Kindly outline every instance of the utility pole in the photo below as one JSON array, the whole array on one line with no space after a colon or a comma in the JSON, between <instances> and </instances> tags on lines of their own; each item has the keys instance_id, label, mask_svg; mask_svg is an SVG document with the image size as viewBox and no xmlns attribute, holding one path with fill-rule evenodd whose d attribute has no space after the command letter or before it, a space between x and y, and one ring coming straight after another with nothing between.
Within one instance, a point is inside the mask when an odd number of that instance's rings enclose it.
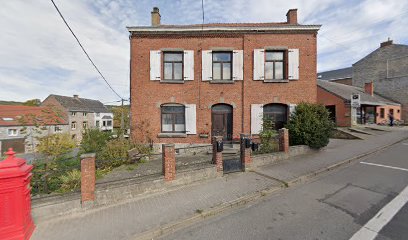
<instances>
[{"instance_id":1,"label":"utility pole","mask_svg":"<svg viewBox=\"0 0 408 240\"><path fill-rule=\"evenodd\" d=\"M119 137L124 138L124 100L122 97L121 102L121 136Z\"/></svg>"}]
</instances>

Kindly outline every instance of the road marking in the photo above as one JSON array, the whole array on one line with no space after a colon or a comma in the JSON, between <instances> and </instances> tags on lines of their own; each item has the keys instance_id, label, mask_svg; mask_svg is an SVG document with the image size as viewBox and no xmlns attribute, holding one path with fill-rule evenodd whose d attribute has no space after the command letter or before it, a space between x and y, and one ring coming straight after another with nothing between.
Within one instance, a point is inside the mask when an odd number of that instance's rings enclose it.
<instances>
[{"instance_id":1,"label":"road marking","mask_svg":"<svg viewBox=\"0 0 408 240\"><path fill-rule=\"evenodd\" d=\"M372 240L376 238L378 234L381 230L398 212L408 201L408 186L406 186L402 192L398 195L390 202L385 206L370 220L357 232L349 240Z\"/></svg>"},{"instance_id":2,"label":"road marking","mask_svg":"<svg viewBox=\"0 0 408 240\"><path fill-rule=\"evenodd\" d=\"M406 171L408 172L408 169L396 167L390 166L379 164L372 163L366 162L359 162L362 164L375 166L387 168L399 170Z\"/></svg>"},{"instance_id":3,"label":"road marking","mask_svg":"<svg viewBox=\"0 0 408 240\"><path fill-rule=\"evenodd\" d=\"M404 142L404 143L401 144L404 145L408 146L408 142Z\"/></svg>"}]
</instances>

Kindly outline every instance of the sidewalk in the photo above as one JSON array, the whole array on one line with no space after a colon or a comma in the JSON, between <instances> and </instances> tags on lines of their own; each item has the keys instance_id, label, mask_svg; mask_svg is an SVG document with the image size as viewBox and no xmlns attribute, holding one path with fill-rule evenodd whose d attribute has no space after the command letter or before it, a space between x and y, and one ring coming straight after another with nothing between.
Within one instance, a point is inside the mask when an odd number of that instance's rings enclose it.
<instances>
[{"instance_id":1,"label":"sidewalk","mask_svg":"<svg viewBox=\"0 0 408 240\"><path fill-rule=\"evenodd\" d=\"M153 229L160 230L161 227L179 223L184 223L206 213L214 214L227 206L240 200L246 201L265 195L263 193L281 189L282 185L279 181L272 180L275 178L287 182L331 165L359 155L377 150L384 146L391 144L408 137L408 131L395 131L393 132L371 137L366 140L334 140L324 149L315 153L294 158L271 165L255 169L256 172L237 173L187 186L182 187L172 191L145 196L126 203L62 218L52 220L38 224L31 240L59 239L64 240L73 239L77 240L90 239L106 240L111 239L135 239L149 230L151 234Z\"/></svg>"}]
</instances>

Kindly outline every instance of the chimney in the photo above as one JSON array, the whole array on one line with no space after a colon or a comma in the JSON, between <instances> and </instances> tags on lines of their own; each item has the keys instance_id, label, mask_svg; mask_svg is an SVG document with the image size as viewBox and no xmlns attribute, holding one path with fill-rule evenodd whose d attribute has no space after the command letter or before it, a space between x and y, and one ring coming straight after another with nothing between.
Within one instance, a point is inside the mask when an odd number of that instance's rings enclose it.
<instances>
[{"instance_id":1,"label":"chimney","mask_svg":"<svg viewBox=\"0 0 408 240\"><path fill-rule=\"evenodd\" d=\"M370 83L365 83L365 93L370 94L372 97L374 94L374 86L373 82L368 82Z\"/></svg>"},{"instance_id":2,"label":"chimney","mask_svg":"<svg viewBox=\"0 0 408 240\"><path fill-rule=\"evenodd\" d=\"M159 26L161 21L161 16L159 12L159 8L158 7L154 7L151 13L151 22L152 26Z\"/></svg>"},{"instance_id":3,"label":"chimney","mask_svg":"<svg viewBox=\"0 0 408 240\"><path fill-rule=\"evenodd\" d=\"M73 95L73 96L75 99L79 99L79 95Z\"/></svg>"},{"instance_id":4,"label":"chimney","mask_svg":"<svg viewBox=\"0 0 408 240\"><path fill-rule=\"evenodd\" d=\"M287 17L287 23L290 24L298 24L297 17L297 9L289 9L286 15Z\"/></svg>"},{"instance_id":5,"label":"chimney","mask_svg":"<svg viewBox=\"0 0 408 240\"><path fill-rule=\"evenodd\" d=\"M392 45L393 44L393 40L392 39L391 41L389 37L388 40L384 42L383 41L380 45L380 48L382 48L386 46Z\"/></svg>"}]
</instances>

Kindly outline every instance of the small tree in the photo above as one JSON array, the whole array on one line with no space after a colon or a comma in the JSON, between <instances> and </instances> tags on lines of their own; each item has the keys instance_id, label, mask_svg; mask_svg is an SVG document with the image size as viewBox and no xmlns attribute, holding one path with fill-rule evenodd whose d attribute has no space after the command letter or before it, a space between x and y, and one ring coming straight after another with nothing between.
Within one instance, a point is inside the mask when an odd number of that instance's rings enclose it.
<instances>
[{"instance_id":1,"label":"small tree","mask_svg":"<svg viewBox=\"0 0 408 240\"><path fill-rule=\"evenodd\" d=\"M37 151L47 156L49 160L55 160L59 157L70 152L74 149L76 145L74 140L72 140L71 136L68 134L51 134L53 135L48 135L39 139L39 143L37 147Z\"/></svg>"},{"instance_id":2,"label":"small tree","mask_svg":"<svg viewBox=\"0 0 408 240\"><path fill-rule=\"evenodd\" d=\"M94 153L98 154L106 147L108 140L112 137L112 133L111 132L107 132L99 131L101 130L94 128L96 129L86 129L81 142L81 152L86 153Z\"/></svg>"},{"instance_id":3,"label":"small tree","mask_svg":"<svg viewBox=\"0 0 408 240\"><path fill-rule=\"evenodd\" d=\"M325 107L320 104L302 103L296 106L295 111L291 116L289 123L286 126L289 130L290 141L291 145L300 145L302 144L310 146L312 148L318 149L327 146L329 142L329 138L334 128L334 122L329 118L329 113Z\"/></svg>"},{"instance_id":4,"label":"small tree","mask_svg":"<svg viewBox=\"0 0 408 240\"><path fill-rule=\"evenodd\" d=\"M263 153L269 153L275 151L277 146L276 141L273 140L277 137L277 132L275 129L275 124L273 120L269 117L263 117L262 129L261 130L259 134L260 139L261 141L260 152Z\"/></svg>"}]
</instances>

